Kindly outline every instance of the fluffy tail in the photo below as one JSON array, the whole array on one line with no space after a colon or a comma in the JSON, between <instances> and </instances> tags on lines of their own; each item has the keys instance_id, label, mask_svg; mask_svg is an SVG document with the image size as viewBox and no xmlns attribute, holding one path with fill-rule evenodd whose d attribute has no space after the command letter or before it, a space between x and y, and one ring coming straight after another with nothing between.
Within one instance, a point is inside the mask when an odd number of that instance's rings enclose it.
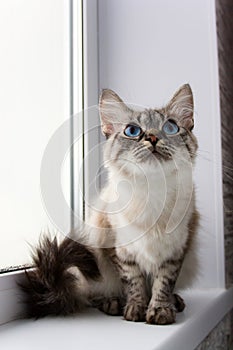
<instances>
[{"instance_id":1,"label":"fluffy tail","mask_svg":"<svg viewBox=\"0 0 233 350\"><path fill-rule=\"evenodd\" d=\"M86 279L98 280L100 274L95 257L91 251L85 246L66 237L59 246L56 238L52 240L46 237L41 241L34 254L33 259L35 267L31 270L25 272L26 277L24 282L19 284L24 293L25 299L27 317L39 318L48 315L65 315L75 313L81 309L87 304L87 300L82 294L78 292L78 278L68 270L71 267L76 266Z\"/></svg>"}]
</instances>

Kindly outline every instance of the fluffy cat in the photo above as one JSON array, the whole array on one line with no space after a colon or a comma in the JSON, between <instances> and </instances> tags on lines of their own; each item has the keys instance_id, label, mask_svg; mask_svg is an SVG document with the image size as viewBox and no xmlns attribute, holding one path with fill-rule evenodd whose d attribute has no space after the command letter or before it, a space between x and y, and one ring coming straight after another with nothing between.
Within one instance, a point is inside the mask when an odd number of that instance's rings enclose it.
<instances>
[{"instance_id":1,"label":"fluffy cat","mask_svg":"<svg viewBox=\"0 0 233 350\"><path fill-rule=\"evenodd\" d=\"M160 109L147 109L136 111L127 106L116 93L108 89L102 91L99 104L102 130L107 139L104 151L104 158L108 173L108 180L93 211L84 227L76 231L74 240L67 237L59 244L56 239L52 240L46 238L40 243L34 256L35 269L26 272L27 279L22 287L26 295L26 299L28 315L36 318L51 314L67 314L75 312L88 305L94 306L111 315L123 315L127 321L145 321L150 324L170 324L175 322L176 312L182 311L185 306L183 299L173 292L182 264L196 230L198 216L195 206L195 198L192 180L192 169L198 144L192 130L194 125L193 114L193 97L191 87L186 84L181 87L166 106Z\"/></svg>"}]
</instances>

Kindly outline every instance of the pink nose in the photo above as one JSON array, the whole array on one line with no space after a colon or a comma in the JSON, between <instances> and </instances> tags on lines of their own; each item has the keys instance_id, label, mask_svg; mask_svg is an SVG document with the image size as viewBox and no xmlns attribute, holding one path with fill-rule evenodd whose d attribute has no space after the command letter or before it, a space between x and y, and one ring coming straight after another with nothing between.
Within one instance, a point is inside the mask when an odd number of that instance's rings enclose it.
<instances>
[{"instance_id":1,"label":"pink nose","mask_svg":"<svg viewBox=\"0 0 233 350\"><path fill-rule=\"evenodd\" d=\"M157 139L155 135L151 134L150 133L147 137L147 138L151 143L155 143Z\"/></svg>"},{"instance_id":2,"label":"pink nose","mask_svg":"<svg viewBox=\"0 0 233 350\"><path fill-rule=\"evenodd\" d=\"M158 140L156 136L154 134L149 133L148 135L147 133L145 140L147 141L151 141L149 142L153 145L151 146L155 146Z\"/></svg>"}]
</instances>

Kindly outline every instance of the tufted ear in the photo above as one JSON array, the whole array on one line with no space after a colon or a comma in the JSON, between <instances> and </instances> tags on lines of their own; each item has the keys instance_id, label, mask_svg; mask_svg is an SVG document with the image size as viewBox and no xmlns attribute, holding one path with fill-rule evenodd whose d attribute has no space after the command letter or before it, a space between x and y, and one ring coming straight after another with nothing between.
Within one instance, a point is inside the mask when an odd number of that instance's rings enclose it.
<instances>
[{"instance_id":1,"label":"tufted ear","mask_svg":"<svg viewBox=\"0 0 233 350\"><path fill-rule=\"evenodd\" d=\"M178 124L185 128L190 130L194 127L193 110L193 96L191 88L189 84L185 84L176 92L171 100L167 105L166 107L166 111L168 115L177 120Z\"/></svg>"},{"instance_id":2,"label":"tufted ear","mask_svg":"<svg viewBox=\"0 0 233 350\"><path fill-rule=\"evenodd\" d=\"M131 111L117 94L113 91L109 89L104 89L100 96L99 104L100 114L102 129L103 134L107 137L116 132L122 129L122 124L126 124L128 122Z\"/></svg>"}]
</instances>

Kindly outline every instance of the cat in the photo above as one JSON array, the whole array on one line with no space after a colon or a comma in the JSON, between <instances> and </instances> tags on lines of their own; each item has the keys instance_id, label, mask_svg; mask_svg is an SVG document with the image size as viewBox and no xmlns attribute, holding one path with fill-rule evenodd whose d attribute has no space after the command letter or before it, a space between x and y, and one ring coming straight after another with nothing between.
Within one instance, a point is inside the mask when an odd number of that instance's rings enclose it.
<instances>
[{"instance_id":1,"label":"cat","mask_svg":"<svg viewBox=\"0 0 233 350\"><path fill-rule=\"evenodd\" d=\"M186 83L174 95L165 107L158 109L150 109L136 110L126 105L116 93L109 89L102 90L99 106L102 131L106 138L104 153L104 160L108 173L108 179L90 216L84 225L75 232L73 239L67 237L60 243L54 238L45 237L39 244L33 257L35 268L25 272L27 278L21 285L26 297L27 315L36 318L45 316L49 314L64 315L77 312L86 306L93 306L110 315L122 315L127 321L145 321L150 324L171 324L175 322L177 312L183 311L185 304L182 298L173 291L185 256L195 235L198 222L198 214L195 204L195 192L193 188L192 171L198 142L192 131L194 125L192 88Z\"/></svg>"}]
</instances>

